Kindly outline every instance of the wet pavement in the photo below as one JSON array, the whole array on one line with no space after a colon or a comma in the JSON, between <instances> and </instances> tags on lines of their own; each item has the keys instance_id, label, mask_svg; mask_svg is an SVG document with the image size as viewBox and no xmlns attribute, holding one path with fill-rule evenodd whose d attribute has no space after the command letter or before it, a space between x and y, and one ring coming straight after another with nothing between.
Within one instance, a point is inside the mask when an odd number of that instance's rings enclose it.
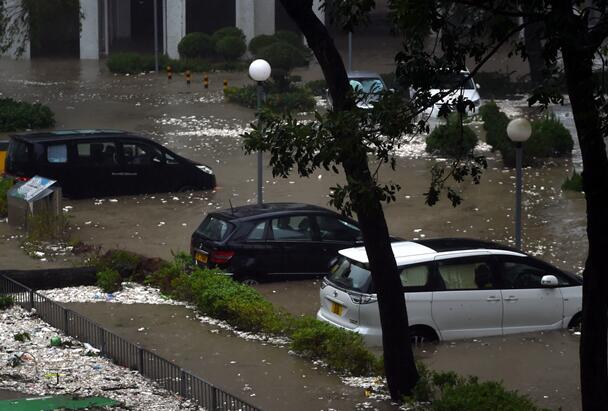
<instances>
[{"instance_id":1,"label":"wet pavement","mask_svg":"<svg viewBox=\"0 0 608 411\"><path fill-rule=\"evenodd\" d=\"M87 61L15 61L0 59L0 96L47 103L56 114L57 128L114 128L147 133L160 143L184 156L211 166L216 172L219 186L215 191L63 201L71 217L75 239L109 248L122 248L148 255L170 259L173 252L188 250L190 235L208 211L256 202L256 156L244 156L240 135L254 118L254 111L223 102L222 81L226 78L231 86L249 83L245 73L210 73L210 89L205 91L197 76L189 88L182 77L176 75L170 83L163 75L116 76L108 73L102 63ZM489 166L480 185L463 185L462 192L465 202L454 209L446 199L431 209L423 203L433 159L420 150L424 145L410 143L400 151L395 172L383 167L380 177L383 182L394 182L403 186L397 201L384 207L391 234L407 238L428 238L441 236L470 237L513 243L513 213L515 174L513 170L503 168L499 158L487 151ZM583 194L562 192L560 186L575 165L579 169L580 159L575 153L574 160L556 160L538 168L526 168L524 172L523 249L569 271L581 272L587 254L585 204ZM298 201L327 206L330 187L344 181L344 177L321 170L309 178L273 179L267 166L265 172L265 201ZM258 287L263 294L292 312L314 314L318 306L318 282L305 281L262 285ZM20 240L6 224L0 222L0 239L2 245L0 269L73 264L62 259L43 263L24 256L18 245ZM473 368L474 362L464 361L469 355L492 356L473 344L459 355L464 364L451 363L448 353L453 347L439 349L432 366L471 366L463 371L486 376L483 364ZM552 373L561 394L577 384L578 373ZM493 366L489 377L517 382L516 373ZM540 388L529 392L536 401L543 401L546 394L552 401L561 397ZM493 344L496 353L510 352L503 347L519 346L517 341L508 339L502 344ZM564 337L558 333L543 336L549 344L561 345ZM308 80L320 77L320 71L314 66L300 74ZM516 113L523 102L500 102L511 113ZM218 365L227 380L236 378L220 360ZM560 118L569 119L568 106L556 109ZM391 60L376 59L375 64L391 67ZM542 369L552 363L538 362L532 370ZM260 387L257 396L270 399L272 393L264 394ZM289 393L301 390L301 380L294 390L284 389ZM518 359L527 349L523 348L513 356ZM290 375L286 369L281 375Z\"/></svg>"}]
</instances>

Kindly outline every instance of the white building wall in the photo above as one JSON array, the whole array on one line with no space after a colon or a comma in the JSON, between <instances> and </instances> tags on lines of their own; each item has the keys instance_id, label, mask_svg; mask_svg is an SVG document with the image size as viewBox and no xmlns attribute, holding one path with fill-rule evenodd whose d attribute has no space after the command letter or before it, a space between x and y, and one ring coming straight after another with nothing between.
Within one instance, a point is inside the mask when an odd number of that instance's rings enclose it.
<instances>
[{"instance_id":1,"label":"white building wall","mask_svg":"<svg viewBox=\"0 0 608 411\"><path fill-rule=\"evenodd\" d=\"M16 58L30 59L30 43L28 37L28 27L19 27L15 26L17 30L12 40L11 46L6 53L0 55ZM7 13L11 14L19 11L15 8L21 8L21 0L0 0L0 2L3 2ZM7 29L11 29L14 25L18 24L15 17L13 20L7 23ZM0 39L3 45L6 40L4 39ZM23 47L21 54L18 50Z\"/></svg>"},{"instance_id":2,"label":"white building wall","mask_svg":"<svg viewBox=\"0 0 608 411\"><path fill-rule=\"evenodd\" d=\"M80 34L80 59L99 59L99 9L98 0L80 0L81 12L83 16L81 22L82 26Z\"/></svg>"},{"instance_id":3,"label":"white building wall","mask_svg":"<svg viewBox=\"0 0 608 411\"><path fill-rule=\"evenodd\" d=\"M247 44L249 44L250 40L256 35L255 30L255 23L256 9L254 4L254 0L236 0L235 11L235 15L236 27L240 28L245 35Z\"/></svg>"},{"instance_id":4,"label":"white building wall","mask_svg":"<svg viewBox=\"0 0 608 411\"><path fill-rule=\"evenodd\" d=\"M275 33L275 0L254 0L255 7L254 24L255 36L262 35L262 34L271 35Z\"/></svg>"},{"instance_id":5,"label":"white building wall","mask_svg":"<svg viewBox=\"0 0 608 411\"><path fill-rule=\"evenodd\" d=\"M167 26L164 32L165 37L166 51L169 57L174 59L179 58L178 47L179 42L186 34L186 0L166 0L166 18Z\"/></svg>"}]
</instances>

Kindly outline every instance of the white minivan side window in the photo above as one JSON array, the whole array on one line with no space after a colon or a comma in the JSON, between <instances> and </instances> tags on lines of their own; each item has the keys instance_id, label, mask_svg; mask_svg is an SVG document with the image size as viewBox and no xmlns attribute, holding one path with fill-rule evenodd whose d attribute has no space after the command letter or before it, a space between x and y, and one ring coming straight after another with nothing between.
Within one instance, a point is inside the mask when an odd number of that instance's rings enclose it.
<instances>
[{"instance_id":1,"label":"white minivan side window","mask_svg":"<svg viewBox=\"0 0 608 411\"><path fill-rule=\"evenodd\" d=\"M64 143L60 145L49 145L47 148L47 161L50 163L67 163L67 147Z\"/></svg>"},{"instance_id":2,"label":"white minivan side window","mask_svg":"<svg viewBox=\"0 0 608 411\"><path fill-rule=\"evenodd\" d=\"M411 266L403 268L400 273L400 277L402 286L407 288L412 287L423 287L427 285L429 277L429 266L425 264L423 265Z\"/></svg>"},{"instance_id":3,"label":"white minivan side window","mask_svg":"<svg viewBox=\"0 0 608 411\"><path fill-rule=\"evenodd\" d=\"M457 261L440 261L438 264L439 273L445 285L446 290L471 289L480 289L495 288L495 278L488 263L484 260L471 261L470 259Z\"/></svg>"}]
</instances>

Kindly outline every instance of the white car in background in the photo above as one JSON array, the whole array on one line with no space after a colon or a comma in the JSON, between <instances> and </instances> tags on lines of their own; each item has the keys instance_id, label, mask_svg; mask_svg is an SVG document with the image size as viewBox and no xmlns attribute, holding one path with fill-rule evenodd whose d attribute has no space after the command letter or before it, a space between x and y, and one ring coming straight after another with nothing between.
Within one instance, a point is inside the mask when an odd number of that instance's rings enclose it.
<instances>
[{"instance_id":1,"label":"white car in background","mask_svg":"<svg viewBox=\"0 0 608 411\"><path fill-rule=\"evenodd\" d=\"M564 272L549 264L514 249L489 242L465 239L430 239L426 240L396 242L392 244L407 306L412 342L442 340L440 341L576 327L580 322L582 306L582 278ZM362 334L366 343L371 346L382 346L382 338L377 297L368 267L368 260L364 247L341 250L339 259L321 285L320 298L321 307L316 315L319 320Z\"/></svg>"},{"instance_id":2,"label":"white car in background","mask_svg":"<svg viewBox=\"0 0 608 411\"><path fill-rule=\"evenodd\" d=\"M453 111L455 100L461 95L467 100L472 102L476 111L481 105L481 99L479 93L479 86L470 75L469 70L464 70L457 73L447 73L439 77L438 83L429 90L431 97L443 93L453 90L452 92L436 102L432 106L427 108L424 112L427 116L434 117L438 116L440 109L443 104L448 103ZM416 94L413 89L410 93L412 97ZM472 114L472 110L468 110L468 114Z\"/></svg>"}]
</instances>

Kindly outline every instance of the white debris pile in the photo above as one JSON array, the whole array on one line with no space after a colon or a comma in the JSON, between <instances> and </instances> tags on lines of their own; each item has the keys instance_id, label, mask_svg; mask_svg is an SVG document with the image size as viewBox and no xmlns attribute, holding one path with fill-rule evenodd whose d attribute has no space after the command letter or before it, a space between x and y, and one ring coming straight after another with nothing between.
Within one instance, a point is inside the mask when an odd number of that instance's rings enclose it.
<instances>
[{"instance_id":1,"label":"white debris pile","mask_svg":"<svg viewBox=\"0 0 608 411\"><path fill-rule=\"evenodd\" d=\"M0 367L2 375L0 379L0 389L11 390L33 395L49 395L72 394L80 396L88 396L97 395L111 398L122 403L124 407L120 409L154 411L177 410L197 410L201 409L190 401L186 401L159 387L136 372L113 364L110 360L98 357L96 350L66 336L21 308L13 307L0 313ZM14 336L21 333L28 336L18 341ZM59 346L51 345L51 340Z\"/></svg>"},{"instance_id":2,"label":"white debris pile","mask_svg":"<svg viewBox=\"0 0 608 411\"><path fill-rule=\"evenodd\" d=\"M258 341L278 346L285 346L290 343L290 339L286 337L257 333L241 331L236 329L225 321L202 315L197 315L197 319L202 323L212 326L218 327L218 329L222 329L230 332L243 339L251 341ZM219 330L211 330L211 332L219 332Z\"/></svg>"},{"instance_id":3,"label":"white debris pile","mask_svg":"<svg viewBox=\"0 0 608 411\"><path fill-rule=\"evenodd\" d=\"M82 303L87 302L113 302L127 304L133 304L137 303L150 304L187 305L186 303L171 299L161 294L160 290L155 288L129 282L122 282L123 290L113 293L104 293L101 288L94 286L88 286L70 287L37 291L42 295L55 301L63 303L76 302Z\"/></svg>"},{"instance_id":4,"label":"white debris pile","mask_svg":"<svg viewBox=\"0 0 608 411\"><path fill-rule=\"evenodd\" d=\"M342 377L341 379L344 384L350 386L364 389L365 396L371 399L380 400L390 400L390 396L385 379L381 377L377 376L375 377Z\"/></svg>"}]
</instances>

